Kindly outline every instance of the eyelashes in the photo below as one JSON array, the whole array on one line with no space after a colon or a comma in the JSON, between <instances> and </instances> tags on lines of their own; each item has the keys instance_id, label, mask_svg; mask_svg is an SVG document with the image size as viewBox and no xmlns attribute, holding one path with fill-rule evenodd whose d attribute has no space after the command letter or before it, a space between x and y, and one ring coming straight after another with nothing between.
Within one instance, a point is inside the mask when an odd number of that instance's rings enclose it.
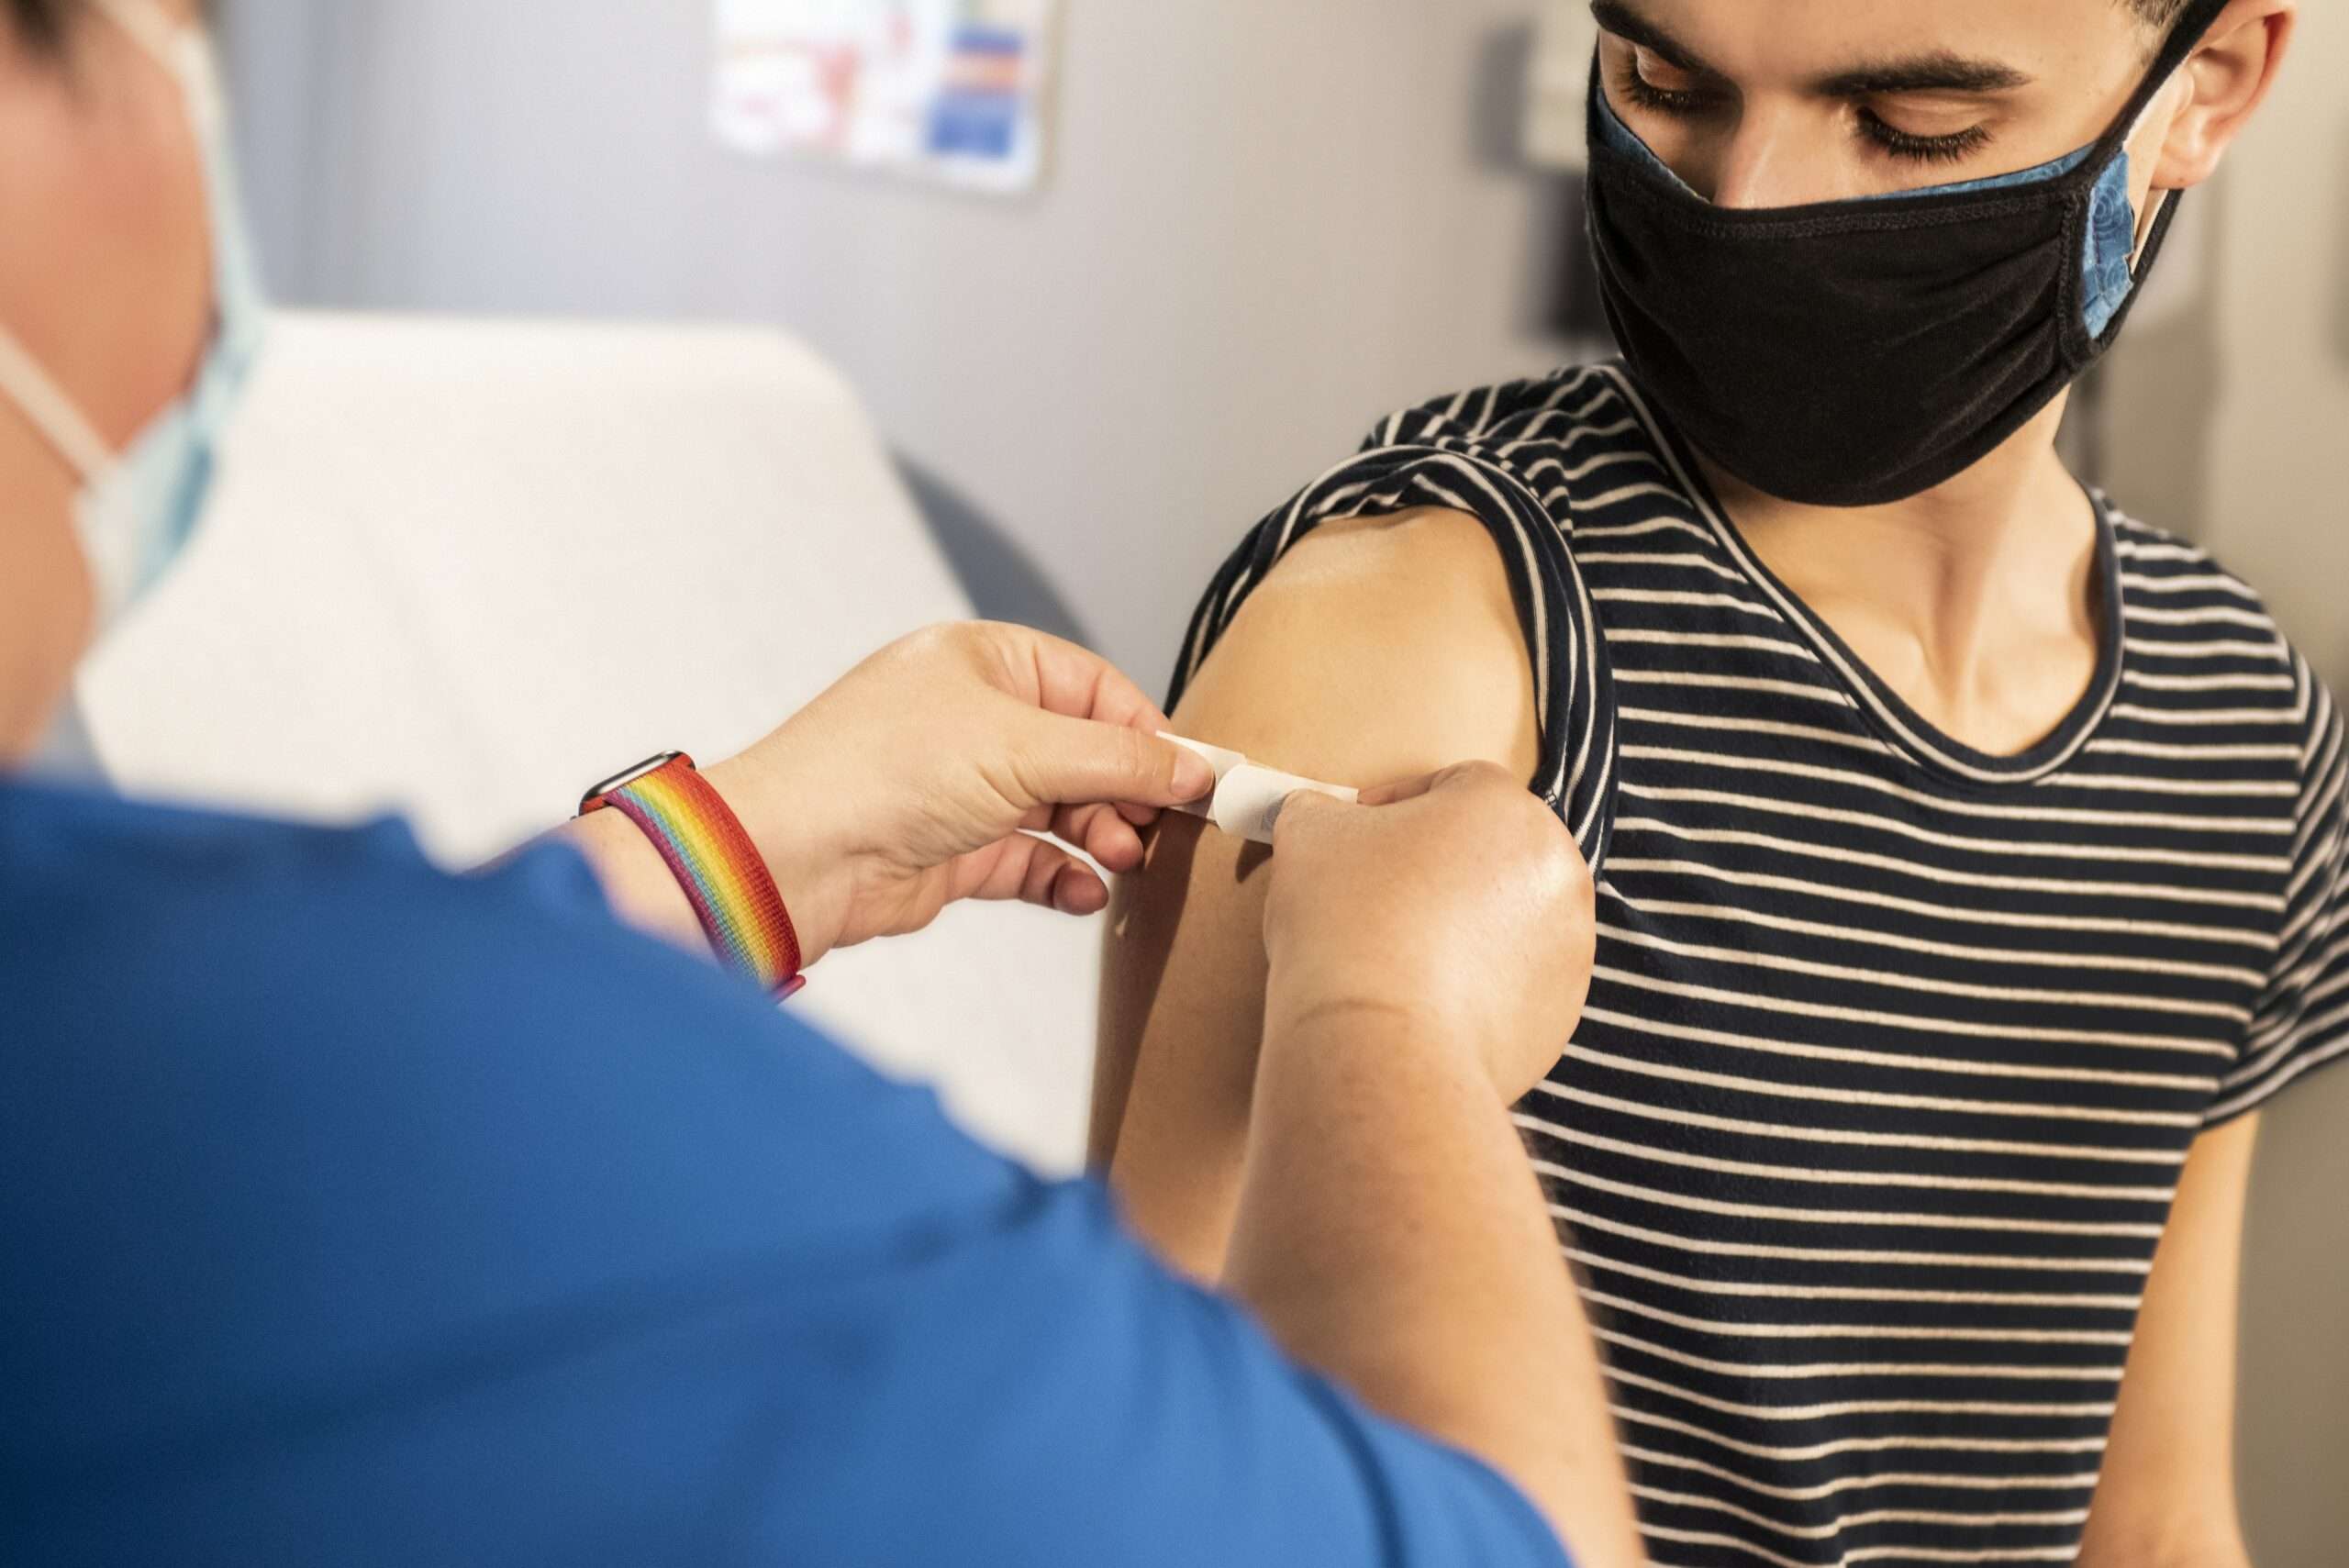
<instances>
[{"instance_id":1,"label":"eyelashes","mask_svg":"<svg viewBox=\"0 0 2349 1568\"><path fill-rule=\"evenodd\" d=\"M1962 161L1983 149L1993 139L1990 132L1980 125L1945 136L1921 137L1898 129L1865 107L1859 111L1859 122L1863 134L1894 157L1922 162L1950 162Z\"/></svg>"},{"instance_id":2,"label":"eyelashes","mask_svg":"<svg viewBox=\"0 0 2349 1568\"><path fill-rule=\"evenodd\" d=\"M1979 126L1944 136L1920 136L1893 126L1865 106L1858 111L1857 125L1862 137L1888 156L1910 162L1943 163L1961 161L1987 147L1994 139L1989 129ZM1691 119L1700 117L1717 106L1714 99L1703 93L1661 87L1648 81L1634 65L1628 64L1618 71L1616 86L1625 101L1645 110L1674 118Z\"/></svg>"},{"instance_id":3,"label":"eyelashes","mask_svg":"<svg viewBox=\"0 0 2349 1568\"><path fill-rule=\"evenodd\" d=\"M1645 109L1675 117L1694 118L1711 106L1703 95L1688 91L1662 88L1651 83L1633 66L1626 66L1619 74L1618 86L1627 100Z\"/></svg>"},{"instance_id":4,"label":"eyelashes","mask_svg":"<svg viewBox=\"0 0 2349 1568\"><path fill-rule=\"evenodd\" d=\"M1675 119L1694 119L1712 107L1712 101L1700 92L1686 92L1676 87L1658 87L1641 74L1638 66L1624 66L1615 83L1628 103Z\"/></svg>"}]
</instances>

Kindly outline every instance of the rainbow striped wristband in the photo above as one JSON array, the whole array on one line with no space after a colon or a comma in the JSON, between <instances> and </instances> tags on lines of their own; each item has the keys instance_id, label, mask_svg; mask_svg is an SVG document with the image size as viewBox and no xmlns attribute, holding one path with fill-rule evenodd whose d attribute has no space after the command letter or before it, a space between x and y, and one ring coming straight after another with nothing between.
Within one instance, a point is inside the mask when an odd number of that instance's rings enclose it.
<instances>
[{"instance_id":1,"label":"rainbow striped wristband","mask_svg":"<svg viewBox=\"0 0 2349 1568\"><path fill-rule=\"evenodd\" d=\"M581 801L582 817L609 806L631 819L659 851L692 905L716 952L731 966L785 1000L805 986L798 938L771 873L735 815L684 752L657 756L596 786Z\"/></svg>"}]
</instances>

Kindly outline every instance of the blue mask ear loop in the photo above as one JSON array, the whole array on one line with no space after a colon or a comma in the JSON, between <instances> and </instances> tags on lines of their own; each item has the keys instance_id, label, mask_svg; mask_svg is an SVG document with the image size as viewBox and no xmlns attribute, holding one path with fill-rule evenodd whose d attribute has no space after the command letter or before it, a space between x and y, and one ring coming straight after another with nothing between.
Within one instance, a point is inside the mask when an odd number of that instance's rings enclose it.
<instances>
[{"instance_id":1,"label":"blue mask ear loop","mask_svg":"<svg viewBox=\"0 0 2349 1568\"><path fill-rule=\"evenodd\" d=\"M2153 190L2144 213L2139 216L2131 195L2132 158L2128 147L2140 134L2184 63L2183 60L2145 105L2121 142L2121 150L2096 184L2085 236L2083 307L2084 325L2091 339L2100 339L2141 282L2138 262L2147 242L2178 193L2172 190Z\"/></svg>"},{"instance_id":2,"label":"blue mask ear loop","mask_svg":"<svg viewBox=\"0 0 2349 1568\"><path fill-rule=\"evenodd\" d=\"M2141 218L2130 196L2131 143L2140 135L2164 94L2188 67L2228 0L2199 0L2180 17L2145 83L2142 106L2119 141L2115 156L2094 187L2084 240L2083 324L2091 343L2100 342L2142 281L2141 257L2165 229L2167 217L2182 192L2156 189Z\"/></svg>"},{"instance_id":3,"label":"blue mask ear loop","mask_svg":"<svg viewBox=\"0 0 2349 1568\"><path fill-rule=\"evenodd\" d=\"M75 516L83 550L98 584L100 636L156 582L184 548L209 498L217 452L265 327L266 309L244 233L229 149L225 105L209 39L196 28L178 24L151 0L89 0L153 59L176 83L202 157L213 258L213 330L202 362L186 390L136 434L123 450L87 470Z\"/></svg>"}]
</instances>

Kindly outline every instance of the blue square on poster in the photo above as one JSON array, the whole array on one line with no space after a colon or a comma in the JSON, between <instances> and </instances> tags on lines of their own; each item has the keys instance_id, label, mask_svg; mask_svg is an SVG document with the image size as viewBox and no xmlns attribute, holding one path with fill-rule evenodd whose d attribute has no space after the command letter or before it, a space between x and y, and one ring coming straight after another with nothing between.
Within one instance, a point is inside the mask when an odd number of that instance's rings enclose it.
<instances>
[{"instance_id":1,"label":"blue square on poster","mask_svg":"<svg viewBox=\"0 0 2349 1568\"><path fill-rule=\"evenodd\" d=\"M1004 161L1014 157L1026 105L1029 39L1018 29L963 25L953 35L944 83L931 108L929 128L930 151L934 155Z\"/></svg>"},{"instance_id":2,"label":"blue square on poster","mask_svg":"<svg viewBox=\"0 0 2349 1568\"><path fill-rule=\"evenodd\" d=\"M930 150L934 155L1008 159L1015 150L1021 114L1021 100L1015 95L991 93L951 92L941 96L932 109L930 131Z\"/></svg>"}]
</instances>

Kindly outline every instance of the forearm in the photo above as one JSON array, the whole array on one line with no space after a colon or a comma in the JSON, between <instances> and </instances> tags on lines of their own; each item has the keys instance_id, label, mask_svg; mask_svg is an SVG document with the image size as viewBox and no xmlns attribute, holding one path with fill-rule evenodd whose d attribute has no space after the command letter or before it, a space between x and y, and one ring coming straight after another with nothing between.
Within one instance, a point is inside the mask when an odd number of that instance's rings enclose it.
<instances>
[{"instance_id":1,"label":"forearm","mask_svg":"<svg viewBox=\"0 0 2349 1568\"><path fill-rule=\"evenodd\" d=\"M1444 1027L1441 1021L1364 1007L1278 1018L1267 1032L1228 1283L1293 1354L1353 1390L1380 1411L1478 1456L1515 1480L1550 1518L1585 1568L1619 1568L1642 1560L1594 1345L1539 1190L1505 1110L1472 1050L1431 1051L1410 1032Z\"/></svg>"},{"instance_id":2,"label":"forearm","mask_svg":"<svg viewBox=\"0 0 2349 1568\"><path fill-rule=\"evenodd\" d=\"M2085 1568L2248 1568L2252 1560L2242 1537L2233 1472L2240 1265L2243 1223L2260 1120L2254 1115L2201 1135L2189 1153L2147 1285L2078 1562Z\"/></svg>"},{"instance_id":3,"label":"forearm","mask_svg":"<svg viewBox=\"0 0 2349 1568\"><path fill-rule=\"evenodd\" d=\"M788 812L776 805L785 793L751 757L733 759L707 770L704 776L735 815L775 879L802 946L803 962L810 966L833 944L844 896L838 865L788 829ZM606 810L565 823L549 837L570 846L587 861L615 914L629 926L698 955L711 955L710 940L674 873L641 828L620 811Z\"/></svg>"}]
</instances>

